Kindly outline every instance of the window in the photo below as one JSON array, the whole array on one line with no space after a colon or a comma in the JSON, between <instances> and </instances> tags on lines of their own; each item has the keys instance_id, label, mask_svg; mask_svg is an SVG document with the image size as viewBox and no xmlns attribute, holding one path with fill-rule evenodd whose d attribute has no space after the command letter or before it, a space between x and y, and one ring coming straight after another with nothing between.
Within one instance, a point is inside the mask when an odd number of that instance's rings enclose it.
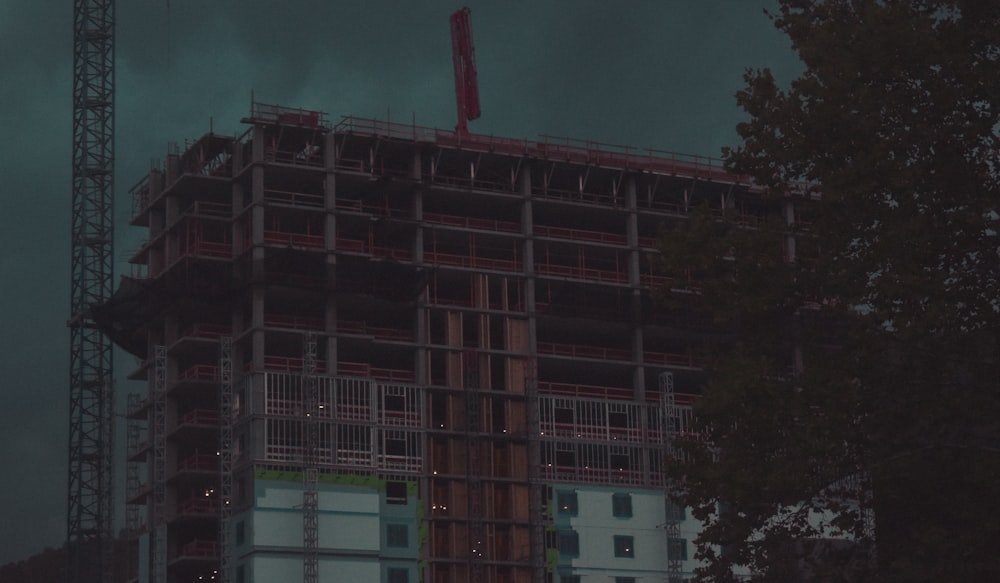
<instances>
[{"instance_id":1,"label":"window","mask_svg":"<svg viewBox=\"0 0 1000 583\"><path fill-rule=\"evenodd\" d=\"M388 583L409 583L409 572L407 569L399 568L389 568L387 571L387 577Z\"/></svg>"},{"instance_id":2,"label":"window","mask_svg":"<svg viewBox=\"0 0 1000 583\"><path fill-rule=\"evenodd\" d=\"M617 535L613 537L614 549L614 553L615 557L633 558L635 556L634 541L633 536L623 536Z\"/></svg>"},{"instance_id":3,"label":"window","mask_svg":"<svg viewBox=\"0 0 1000 583\"><path fill-rule=\"evenodd\" d=\"M627 493L615 493L612 497L612 504L613 516L626 518L633 516L631 495Z\"/></svg>"},{"instance_id":4,"label":"window","mask_svg":"<svg viewBox=\"0 0 1000 583\"><path fill-rule=\"evenodd\" d=\"M560 554L570 556L579 556L579 540L578 533L574 531L558 531L558 550Z\"/></svg>"},{"instance_id":5,"label":"window","mask_svg":"<svg viewBox=\"0 0 1000 583\"><path fill-rule=\"evenodd\" d=\"M240 545L244 544L245 540L245 524L243 520L237 522L235 530L235 541L236 545Z\"/></svg>"},{"instance_id":6,"label":"window","mask_svg":"<svg viewBox=\"0 0 1000 583\"><path fill-rule=\"evenodd\" d=\"M245 567L244 565L239 565L236 570L236 583L245 583L246 580Z\"/></svg>"},{"instance_id":7,"label":"window","mask_svg":"<svg viewBox=\"0 0 1000 583\"><path fill-rule=\"evenodd\" d=\"M615 583L636 583L636 578L634 577L615 577Z\"/></svg>"},{"instance_id":8,"label":"window","mask_svg":"<svg viewBox=\"0 0 1000 583\"><path fill-rule=\"evenodd\" d=\"M402 432L389 432L391 433L385 436L384 443L385 454L392 456L406 456L406 442Z\"/></svg>"},{"instance_id":9,"label":"window","mask_svg":"<svg viewBox=\"0 0 1000 583\"><path fill-rule=\"evenodd\" d=\"M408 500L407 495L407 486L406 482L401 482L391 481L386 483L386 500L387 504L395 504L406 505Z\"/></svg>"},{"instance_id":10,"label":"window","mask_svg":"<svg viewBox=\"0 0 1000 583\"><path fill-rule=\"evenodd\" d=\"M612 470L628 470L632 469L629 457L627 453L616 452L610 455L610 466Z\"/></svg>"},{"instance_id":11,"label":"window","mask_svg":"<svg viewBox=\"0 0 1000 583\"><path fill-rule=\"evenodd\" d=\"M557 513L565 515L576 516L578 511L577 492L569 492L561 491L557 493Z\"/></svg>"},{"instance_id":12,"label":"window","mask_svg":"<svg viewBox=\"0 0 1000 583\"><path fill-rule=\"evenodd\" d=\"M401 524L388 524L386 528L386 543L388 547L403 548L408 547L408 529L407 525Z\"/></svg>"},{"instance_id":13,"label":"window","mask_svg":"<svg viewBox=\"0 0 1000 583\"><path fill-rule=\"evenodd\" d=\"M682 538L668 538L668 546L669 558L673 559L686 560L688 559L687 550L687 540Z\"/></svg>"},{"instance_id":14,"label":"window","mask_svg":"<svg viewBox=\"0 0 1000 583\"><path fill-rule=\"evenodd\" d=\"M405 412L406 408L406 403L403 395L385 395L384 400L384 407L386 411Z\"/></svg>"},{"instance_id":15,"label":"window","mask_svg":"<svg viewBox=\"0 0 1000 583\"><path fill-rule=\"evenodd\" d=\"M581 583L581 575L560 575L560 583Z\"/></svg>"}]
</instances>

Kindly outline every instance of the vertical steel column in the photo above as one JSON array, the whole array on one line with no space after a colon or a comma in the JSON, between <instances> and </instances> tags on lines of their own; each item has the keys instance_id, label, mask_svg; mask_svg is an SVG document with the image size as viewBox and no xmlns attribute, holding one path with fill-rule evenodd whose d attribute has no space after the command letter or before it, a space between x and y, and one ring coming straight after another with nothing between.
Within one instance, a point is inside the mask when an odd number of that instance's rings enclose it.
<instances>
[{"instance_id":1,"label":"vertical steel column","mask_svg":"<svg viewBox=\"0 0 1000 583\"><path fill-rule=\"evenodd\" d=\"M484 538L483 525L480 434L482 429L479 383L478 353L473 350L463 352L463 361L466 411L467 485L467 513L469 556L469 583L483 582L482 567Z\"/></svg>"},{"instance_id":2,"label":"vertical steel column","mask_svg":"<svg viewBox=\"0 0 1000 583\"><path fill-rule=\"evenodd\" d=\"M546 559L544 505L542 500L543 484L540 476L541 462L540 423L540 406L538 388L537 360L532 358L528 361L526 375L526 388L528 424L528 450L529 511L531 530L530 534L532 574L532 583L543 583L545 578L545 557Z\"/></svg>"},{"instance_id":3,"label":"vertical steel column","mask_svg":"<svg viewBox=\"0 0 1000 583\"><path fill-rule=\"evenodd\" d=\"M528 342L527 351L530 356L526 363L525 382L526 404L527 410L529 505L531 583L544 583L546 576L546 552L545 529L547 521L545 515L546 504L543 500L544 484L541 477L540 400L538 389L537 344L537 325L535 313L536 287L533 236L535 232L531 197L532 189L531 166L526 164L511 172L512 185L516 184L518 193L523 199L521 210L521 233L524 237L522 256L524 279L524 309L528 317Z\"/></svg>"},{"instance_id":4,"label":"vertical steel column","mask_svg":"<svg viewBox=\"0 0 1000 583\"><path fill-rule=\"evenodd\" d=\"M130 547L137 540L141 528L139 508L139 504L128 502L137 496L140 482L139 475L139 463L128 458L126 465L126 536ZM134 455L138 448L141 429L140 420L132 417L142 407L142 397L137 393L129 393L127 397L127 456L130 457ZM126 561L128 577L138 576L138 556L130 550Z\"/></svg>"},{"instance_id":5,"label":"vertical steel column","mask_svg":"<svg viewBox=\"0 0 1000 583\"><path fill-rule=\"evenodd\" d=\"M109 300L113 291L113 202L114 0L74 0L73 120L71 239L70 372L67 520L67 582L111 582L114 529L113 461L114 447L114 400L112 342L96 327L90 309Z\"/></svg>"},{"instance_id":6,"label":"vertical steel column","mask_svg":"<svg viewBox=\"0 0 1000 583\"><path fill-rule=\"evenodd\" d=\"M141 407L141 396L136 393L129 393L127 397L127 409L129 416L127 423L127 455L132 456L138 448L140 432L140 421L130 416ZM126 466L126 500L132 499L138 493L139 485L139 473L138 462L128 460ZM139 511L138 504L126 504L126 530L129 541L137 537L139 529Z\"/></svg>"},{"instance_id":7,"label":"vertical steel column","mask_svg":"<svg viewBox=\"0 0 1000 583\"><path fill-rule=\"evenodd\" d=\"M232 546L230 539L232 512L233 444L233 381L232 358L232 337L220 337L220 349L219 372L220 376L219 413L220 428L219 433L220 484L219 493L220 514L219 529L220 563L219 571L221 583L233 583Z\"/></svg>"},{"instance_id":8,"label":"vertical steel column","mask_svg":"<svg viewBox=\"0 0 1000 583\"><path fill-rule=\"evenodd\" d=\"M303 583L319 583L318 567L318 478L317 457L319 445L319 428L316 416L319 410L319 399L316 373L317 337L313 331L305 334L303 350L302 394L303 402L304 462L303 522Z\"/></svg>"},{"instance_id":9,"label":"vertical steel column","mask_svg":"<svg viewBox=\"0 0 1000 583\"><path fill-rule=\"evenodd\" d=\"M153 515L154 537L152 548L152 575L150 579L152 583L166 583L167 529L165 519L166 491L166 374L167 362L166 347L162 345L155 345L154 350L153 379L153 429L152 433L153 455Z\"/></svg>"},{"instance_id":10,"label":"vertical steel column","mask_svg":"<svg viewBox=\"0 0 1000 583\"><path fill-rule=\"evenodd\" d=\"M664 480L666 513L665 522L667 569L667 583L683 583L681 549L675 547L680 539L680 529L678 513L673 510L674 504L669 496L672 490L672 483L668 480ZM665 449L668 456L675 454L674 440L680 427L680 412L676 404L674 389L674 380L672 372L667 371L659 374L659 387L664 406L664 421Z\"/></svg>"}]
</instances>

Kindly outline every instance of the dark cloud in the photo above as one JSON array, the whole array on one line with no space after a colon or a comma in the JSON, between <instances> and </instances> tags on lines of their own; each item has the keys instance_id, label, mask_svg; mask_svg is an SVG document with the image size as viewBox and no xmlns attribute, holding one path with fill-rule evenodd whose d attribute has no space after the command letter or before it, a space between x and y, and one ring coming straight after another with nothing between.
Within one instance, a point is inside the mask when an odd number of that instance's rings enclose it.
<instances>
[{"instance_id":1,"label":"dark cloud","mask_svg":"<svg viewBox=\"0 0 1000 583\"><path fill-rule=\"evenodd\" d=\"M239 132L239 119L248 112L251 90L260 101L323 109L335 118L343 114L417 121L419 125L453 127L455 117L448 17L461 4L437 0L420 2L304 0L135 0L117 3L117 255L119 271L143 234L126 226L130 205L126 191L166 149L167 143L197 137L212 124L221 133ZM769 66L787 80L799 67L784 40L761 12L771 0L634 0L614 3L603 0L516 0L492 2L470 0L484 116L470 126L479 133L532 138L542 133L710 155L735 141L734 125L741 117L732 99L745 68ZM0 129L0 201L0 494L0 564L61 544L64 536L68 380L69 230L71 121L72 2L5 0L0 6ZM119 394L139 388L124 379L133 359L118 355Z\"/></svg>"}]
</instances>

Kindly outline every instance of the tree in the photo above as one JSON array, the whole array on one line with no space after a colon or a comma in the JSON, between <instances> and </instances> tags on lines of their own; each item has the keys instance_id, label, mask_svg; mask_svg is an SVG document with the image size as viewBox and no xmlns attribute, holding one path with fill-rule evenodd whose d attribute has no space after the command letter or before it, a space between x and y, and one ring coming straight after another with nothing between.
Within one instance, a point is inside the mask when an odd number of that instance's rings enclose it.
<instances>
[{"instance_id":1,"label":"tree","mask_svg":"<svg viewBox=\"0 0 1000 583\"><path fill-rule=\"evenodd\" d=\"M724 152L730 170L755 182L758 194L738 203L770 208L770 217L753 230L705 209L661 237L660 271L693 278L696 290L662 290L660 300L669 308L696 311L723 334L706 335L710 373L695 411L695 437L682 440L672 471L681 499L706 526L698 539L699 581L729 581L741 564L753 573L753 581L1000 581L1000 273L1000 3L975 0L781 0L773 23L789 36L806 70L786 88L780 88L768 70L749 70L737 99L750 118L737 127L744 144Z\"/></svg>"}]
</instances>

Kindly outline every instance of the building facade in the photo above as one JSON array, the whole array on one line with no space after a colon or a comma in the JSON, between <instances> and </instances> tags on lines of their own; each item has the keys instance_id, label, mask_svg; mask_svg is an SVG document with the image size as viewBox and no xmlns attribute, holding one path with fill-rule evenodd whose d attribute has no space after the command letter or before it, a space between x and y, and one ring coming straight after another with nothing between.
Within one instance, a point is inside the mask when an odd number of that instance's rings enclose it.
<instances>
[{"instance_id":1,"label":"building facade","mask_svg":"<svg viewBox=\"0 0 1000 583\"><path fill-rule=\"evenodd\" d=\"M147 381L148 391L129 398L128 528L135 541L134 574L140 582L358 581L515 583L684 580L694 567L692 541L698 525L667 500L664 464L670 434L685 427L702 373L688 316L653 308L651 290L663 285L683 289L689 282L667 280L650 269L658 234L700 204L736 213L750 223L763 212L753 194L710 160L549 138L539 142L493 138L347 117L334 127L318 112L254 103L242 136L207 135L171 154L132 189L132 225L148 229L148 238L130 259L134 269L108 308L116 340L141 360L130 378Z\"/></svg>"}]
</instances>

